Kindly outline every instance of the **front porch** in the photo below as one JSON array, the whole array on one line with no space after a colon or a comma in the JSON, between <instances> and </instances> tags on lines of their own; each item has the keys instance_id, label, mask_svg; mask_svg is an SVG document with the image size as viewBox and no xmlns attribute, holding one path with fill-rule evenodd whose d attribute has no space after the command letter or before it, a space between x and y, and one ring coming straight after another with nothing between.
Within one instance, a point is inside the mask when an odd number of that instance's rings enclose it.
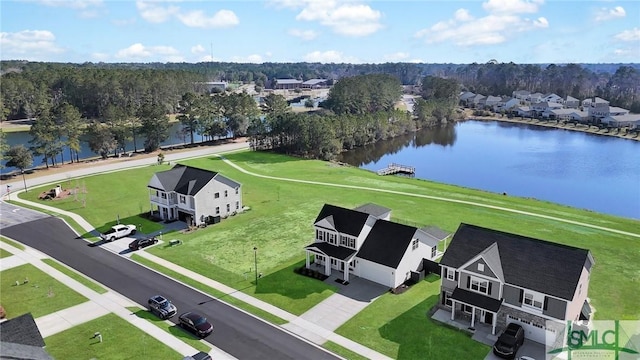
<instances>
[{"instance_id":1,"label":"front porch","mask_svg":"<svg viewBox=\"0 0 640 360\"><path fill-rule=\"evenodd\" d=\"M323 242L316 242L306 247L305 250L306 257L305 268L312 269L318 271L328 276L332 276L332 268L342 273L342 283L348 284L350 273L353 269L352 263L357 252L353 249L333 245Z\"/></svg>"},{"instance_id":2,"label":"front porch","mask_svg":"<svg viewBox=\"0 0 640 360\"><path fill-rule=\"evenodd\" d=\"M434 320L448 325L468 333L472 335L472 339L492 347L497 339L497 335L492 332L492 327L491 325L478 322L475 323L474 327L470 327L470 316L464 315L459 315L452 319L451 312L443 309L438 308L431 317Z\"/></svg>"}]
</instances>

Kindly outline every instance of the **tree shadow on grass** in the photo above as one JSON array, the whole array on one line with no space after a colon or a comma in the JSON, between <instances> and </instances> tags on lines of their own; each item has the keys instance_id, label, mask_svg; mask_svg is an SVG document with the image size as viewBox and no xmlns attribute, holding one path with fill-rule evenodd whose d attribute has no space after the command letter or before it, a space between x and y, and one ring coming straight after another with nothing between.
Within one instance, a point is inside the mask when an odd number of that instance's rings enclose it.
<instances>
[{"instance_id":1,"label":"tree shadow on grass","mask_svg":"<svg viewBox=\"0 0 640 360\"><path fill-rule=\"evenodd\" d=\"M428 312L438 302L438 295L432 295L394 319L388 322L378 329L380 336L389 341L399 344L397 359L415 359L419 358L426 359L449 358L453 359L478 358L483 358L489 350L488 347L471 339L470 335L459 330L444 326L428 317Z\"/></svg>"}]
</instances>

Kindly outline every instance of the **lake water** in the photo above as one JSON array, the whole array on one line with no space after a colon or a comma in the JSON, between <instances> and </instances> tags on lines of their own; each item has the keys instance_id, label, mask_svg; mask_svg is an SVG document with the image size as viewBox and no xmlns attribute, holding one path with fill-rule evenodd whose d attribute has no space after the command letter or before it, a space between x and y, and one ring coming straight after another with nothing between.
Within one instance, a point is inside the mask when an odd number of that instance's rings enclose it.
<instances>
[{"instance_id":1,"label":"lake water","mask_svg":"<svg viewBox=\"0 0 640 360\"><path fill-rule=\"evenodd\" d=\"M343 153L340 160L355 166L374 171L382 169L392 162L415 167L417 178L522 197L529 197L604 213L630 218L640 219L640 142L636 141L574 131L502 122L466 121L454 125L426 130Z\"/></svg>"}]
</instances>

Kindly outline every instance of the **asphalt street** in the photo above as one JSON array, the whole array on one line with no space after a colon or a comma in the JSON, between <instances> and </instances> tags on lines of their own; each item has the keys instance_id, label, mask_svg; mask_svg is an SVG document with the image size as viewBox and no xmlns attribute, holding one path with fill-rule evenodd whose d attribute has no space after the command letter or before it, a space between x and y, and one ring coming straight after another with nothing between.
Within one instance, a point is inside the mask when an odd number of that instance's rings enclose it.
<instances>
[{"instance_id":1,"label":"asphalt street","mask_svg":"<svg viewBox=\"0 0 640 360\"><path fill-rule=\"evenodd\" d=\"M178 314L187 311L197 311L203 313L215 326L214 332L205 340L239 359L337 359L335 356L279 328L264 322L206 295L122 257L92 244L79 237L60 219L0 202L0 212L2 216L0 227L2 235L9 237L36 249L62 262L136 302L144 306L150 296L157 294L165 295L178 307ZM177 322L177 316L170 321Z\"/></svg>"}]
</instances>

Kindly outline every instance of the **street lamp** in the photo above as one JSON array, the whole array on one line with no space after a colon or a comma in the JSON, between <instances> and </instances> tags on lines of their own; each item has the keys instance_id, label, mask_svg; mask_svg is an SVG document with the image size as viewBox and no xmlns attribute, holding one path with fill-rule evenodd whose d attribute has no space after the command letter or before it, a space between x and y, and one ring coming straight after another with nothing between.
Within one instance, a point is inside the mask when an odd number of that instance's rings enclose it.
<instances>
[{"instance_id":1,"label":"street lamp","mask_svg":"<svg viewBox=\"0 0 640 360\"><path fill-rule=\"evenodd\" d=\"M258 280L257 263L257 247L254 246L253 251L254 249L254 262L255 276L256 288L258 284Z\"/></svg>"}]
</instances>

